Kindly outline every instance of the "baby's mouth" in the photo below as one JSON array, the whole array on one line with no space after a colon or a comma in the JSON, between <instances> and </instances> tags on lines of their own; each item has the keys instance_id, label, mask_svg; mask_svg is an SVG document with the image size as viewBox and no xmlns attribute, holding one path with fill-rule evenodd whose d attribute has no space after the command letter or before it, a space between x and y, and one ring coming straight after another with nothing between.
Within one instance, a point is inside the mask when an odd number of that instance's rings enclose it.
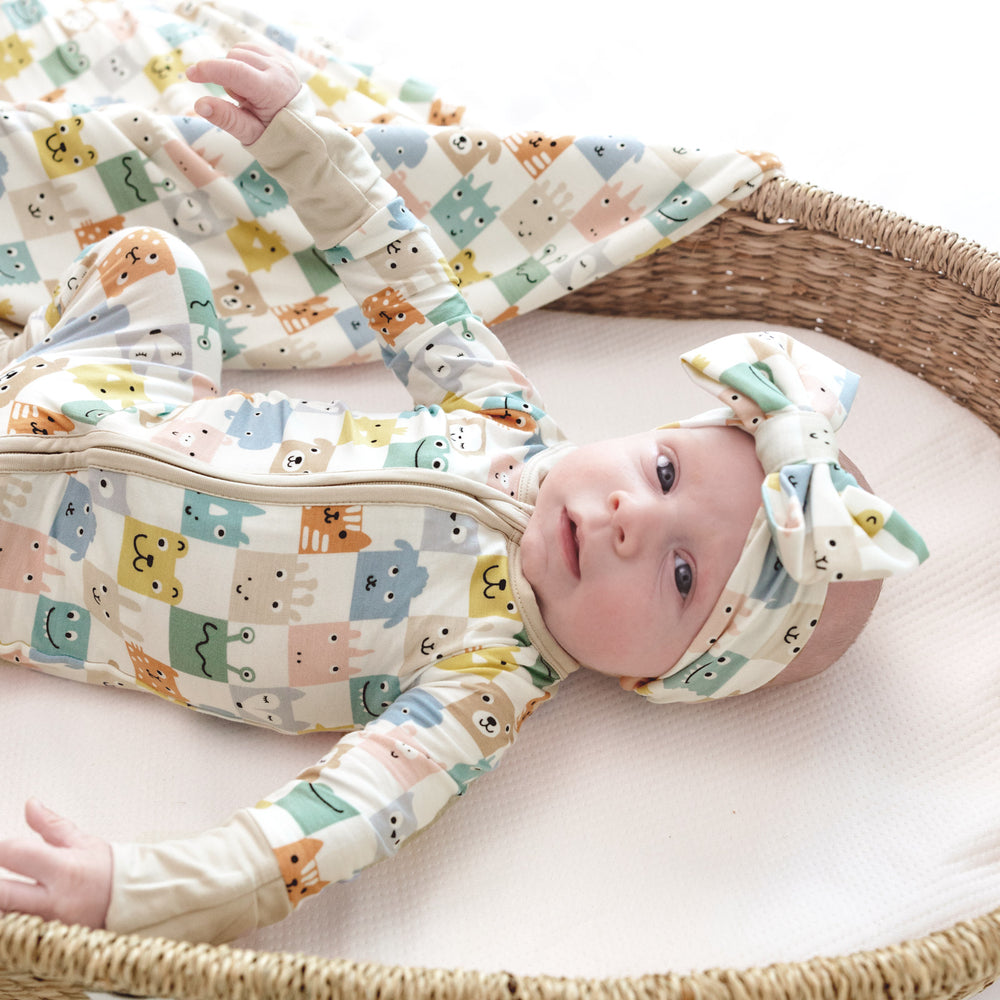
<instances>
[{"instance_id":1,"label":"baby's mouth","mask_svg":"<svg viewBox=\"0 0 1000 1000\"><path fill-rule=\"evenodd\" d=\"M578 579L580 579L579 543L576 524L567 510L563 512L561 537L563 553L566 564L572 575Z\"/></svg>"}]
</instances>

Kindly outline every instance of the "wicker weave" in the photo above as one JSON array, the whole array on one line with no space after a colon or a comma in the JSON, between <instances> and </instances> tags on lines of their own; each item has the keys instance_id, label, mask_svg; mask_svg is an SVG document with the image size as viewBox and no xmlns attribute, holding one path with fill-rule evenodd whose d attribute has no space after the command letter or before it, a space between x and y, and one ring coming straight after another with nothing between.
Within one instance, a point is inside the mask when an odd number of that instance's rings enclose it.
<instances>
[{"instance_id":1,"label":"wicker weave","mask_svg":"<svg viewBox=\"0 0 1000 1000\"><path fill-rule=\"evenodd\" d=\"M668 252L648 257L560 301L556 308L613 315L697 319L725 318L819 330L860 347L920 377L933 370L937 386L1000 434L1000 257L943 230L924 227L893 213L788 180L777 180ZM382 1000L528 1000L652 1000L821 1000L958 1000L981 991L1000 975L1000 909L910 942L846 956L751 969L593 980L397 967L120 937L12 915L0 919L0 998L82 998L81 986L142 996L195 1000L378 998Z\"/></svg>"}]
</instances>

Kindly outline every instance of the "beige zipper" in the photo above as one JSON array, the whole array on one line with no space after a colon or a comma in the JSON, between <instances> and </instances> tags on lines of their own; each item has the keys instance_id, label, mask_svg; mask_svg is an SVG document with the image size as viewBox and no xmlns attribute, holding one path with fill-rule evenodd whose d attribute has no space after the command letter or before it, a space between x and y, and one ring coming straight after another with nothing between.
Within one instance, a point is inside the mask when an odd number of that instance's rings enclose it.
<instances>
[{"instance_id":1,"label":"beige zipper","mask_svg":"<svg viewBox=\"0 0 1000 1000\"><path fill-rule=\"evenodd\" d=\"M275 506L311 506L343 502L354 504L395 504L410 507L432 507L471 516L486 527L496 530L508 539L510 581L530 640L545 660L562 678L579 667L553 640L546 629L534 595L522 572L517 552L532 509L528 503L506 496L486 485L448 473L421 469L380 469L348 473L268 474L241 479L216 473L209 467L202 473L180 463L170 449L143 441L144 449L122 447L120 434L98 430L76 437L68 436L31 438L19 435L0 438L0 476L79 472L91 468L139 476L154 481L228 499ZM533 470L522 478L522 493L531 475Z\"/></svg>"},{"instance_id":2,"label":"beige zipper","mask_svg":"<svg viewBox=\"0 0 1000 1000\"><path fill-rule=\"evenodd\" d=\"M276 506L323 505L343 501L355 504L386 503L439 508L468 515L518 541L528 522L530 507L483 484L435 470L393 468L355 471L348 473L267 474L239 478L212 470L208 465L203 473L177 461L175 454L167 448L143 441L143 449L123 447L118 433L94 431L84 437L32 438L21 436L0 437L0 474L73 473L92 468L140 476L146 479L223 498ZM77 440L82 446L72 447Z\"/></svg>"}]
</instances>

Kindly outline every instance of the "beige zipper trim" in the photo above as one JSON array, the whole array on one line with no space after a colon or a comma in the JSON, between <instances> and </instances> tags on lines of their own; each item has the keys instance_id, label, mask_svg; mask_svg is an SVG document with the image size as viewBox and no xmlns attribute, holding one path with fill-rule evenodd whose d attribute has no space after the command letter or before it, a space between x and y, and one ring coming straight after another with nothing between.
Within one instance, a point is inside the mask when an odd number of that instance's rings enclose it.
<instances>
[{"instance_id":1,"label":"beige zipper trim","mask_svg":"<svg viewBox=\"0 0 1000 1000\"><path fill-rule=\"evenodd\" d=\"M237 478L234 474L216 472L207 463L203 472L181 463L170 449L144 441L141 447L122 447L122 435L98 431L87 433L85 445L83 437L33 438L18 436L0 438L0 474L71 473L93 468L141 476L148 480L236 500L280 506L298 506L336 503L341 496L349 503L396 503L406 506L428 506L471 515L514 540L519 540L529 520L530 506L474 481L433 470L396 468L354 471L347 473L264 474Z\"/></svg>"},{"instance_id":2,"label":"beige zipper trim","mask_svg":"<svg viewBox=\"0 0 1000 1000\"><path fill-rule=\"evenodd\" d=\"M136 475L150 481L234 500L277 506L327 505L341 502L355 504L395 504L408 507L433 507L470 516L507 537L510 579L530 641L562 678L579 667L553 640L544 625L533 592L520 571L519 544L532 510L530 505L463 477L432 470L392 468L343 473L269 474L239 478L231 474L218 474L208 466L201 473L180 462L170 449L144 441L142 449L123 447L121 434L91 430L87 435L31 438L24 436L0 437L0 474L24 475L80 472L91 468Z\"/></svg>"}]
</instances>

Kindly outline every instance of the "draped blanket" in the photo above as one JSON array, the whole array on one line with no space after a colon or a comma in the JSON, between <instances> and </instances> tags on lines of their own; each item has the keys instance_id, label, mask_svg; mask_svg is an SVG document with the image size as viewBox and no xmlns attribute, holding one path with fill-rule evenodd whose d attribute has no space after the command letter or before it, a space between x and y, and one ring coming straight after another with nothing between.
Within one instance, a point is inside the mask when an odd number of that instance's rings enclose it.
<instances>
[{"instance_id":1,"label":"draped blanket","mask_svg":"<svg viewBox=\"0 0 1000 1000\"><path fill-rule=\"evenodd\" d=\"M194 102L206 89L185 79L185 68L198 59L222 55L237 41L268 41L289 51L318 111L359 135L383 173L436 236L474 310L490 324L530 311L643 255L667 246L712 219L779 170L771 154L734 151L714 153L618 135L553 135L530 130L503 135L471 123L465 108L445 100L428 84L351 61L348 45L293 31L222 3L182 2L174 6L100 0L75 5L47 6L40 0L8 0L0 5L0 323L14 333L33 308L45 303L65 266L88 244L126 225L150 225L176 232L195 248L207 268L224 330L226 361L231 368L319 367L378 358L365 318L315 247L280 186L238 142L193 114Z\"/></svg>"}]
</instances>

